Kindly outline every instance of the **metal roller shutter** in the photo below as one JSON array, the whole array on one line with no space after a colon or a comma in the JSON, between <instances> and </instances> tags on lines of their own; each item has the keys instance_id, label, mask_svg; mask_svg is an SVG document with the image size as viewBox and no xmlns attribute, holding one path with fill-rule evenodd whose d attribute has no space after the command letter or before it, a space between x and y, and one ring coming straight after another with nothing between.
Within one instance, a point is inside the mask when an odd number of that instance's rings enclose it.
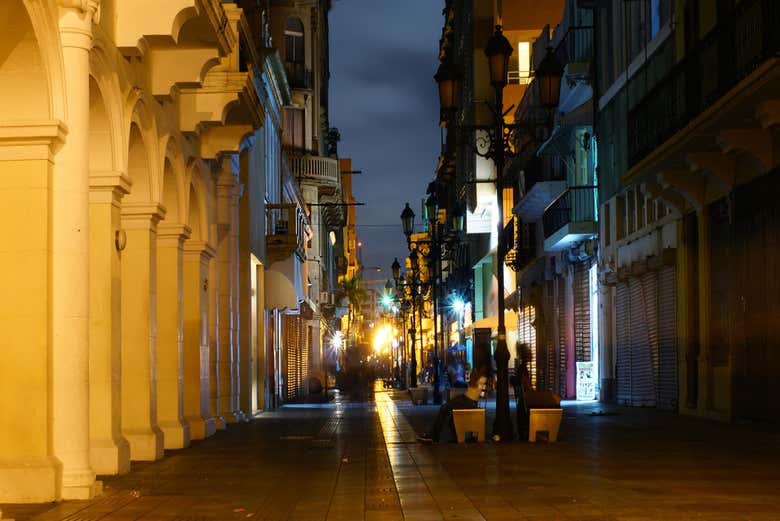
<instances>
[{"instance_id":1,"label":"metal roller shutter","mask_svg":"<svg viewBox=\"0 0 780 521\"><path fill-rule=\"evenodd\" d=\"M618 403L625 405L631 405L631 347L629 331L630 306L629 289L627 283L619 283L616 288L615 314L617 347L616 352L616 373L617 387L616 391Z\"/></svg>"},{"instance_id":2,"label":"metal roller shutter","mask_svg":"<svg viewBox=\"0 0 780 521\"><path fill-rule=\"evenodd\" d=\"M630 307L630 335L631 353L630 359L631 369L631 405L638 406L655 406L656 400L655 389L646 315L644 289L640 279L633 277L629 279Z\"/></svg>"},{"instance_id":3,"label":"metal roller shutter","mask_svg":"<svg viewBox=\"0 0 780 521\"><path fill-rule=\"evenodd\" d=\"M549 391L554 391L557 389L555 383L555 359L556 361L555 345L556 341L555 336L555 323L556 317L554 305L554 284L552 280L548 280L545 284L546 288L545 299L545 361L544 388Z\"/></svg>"},{"instance_id":4,"label":"metal roller shutter","mask_svg":"<svg viewBox=\"0 0 780 521\"><path fill-rule=\"evenodd\" d=\"M589 271L591 264L588 260L581 262L577 262L574 266L574 286L573 290L574 302L574 318L575 362L587 362L591 361L591 352L590 303Z\"/></svg>"},{"instance_id":5,"label":"metal roller shutter","mask_svg":"<svg viewBox=\"0 0 780 521\"><path fill-rule=\"evenodd\" d=\"M656 271L649 271L641 276L641 280L644 296L644 306L650 358L651 362L653 387L657 389L659 370L658 320L658 275Z\"/></svg>"},{"instance_id":6,"label":"metal roller shutter","mask_svg":"<svg viewBox=\"0 0 780 521\"><path fill-rule=\"evenodd\" d=\"M677 313L676 270L674 266L666 266L661 269L658 278L658 344L659 360L658 383L658 399L657 404L658 408L666 410L677 410L678 398L677 330Z\"/></svg>"},{"instance_id":7,"label":"metal roller shutter","mask_svg":"<svg viewBox=\"0 0 780 521\"><path fill-rule=\"evenodd\" d=\"M557 357L556 364L557 392L562 397L567 397L566 380L567 371L566 338L567 323L565 309L565 278L560 276L556 277L557 295L557 302L556 311L558 322L558 342L556 351Z\"/></svg>"}]
</instances>

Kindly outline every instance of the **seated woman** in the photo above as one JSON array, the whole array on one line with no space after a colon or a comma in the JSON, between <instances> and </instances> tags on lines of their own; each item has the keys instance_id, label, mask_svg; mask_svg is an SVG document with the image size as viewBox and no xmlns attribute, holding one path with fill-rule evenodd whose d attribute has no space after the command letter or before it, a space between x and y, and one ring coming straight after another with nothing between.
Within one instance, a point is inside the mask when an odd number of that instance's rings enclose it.
<instances>
[{"instance_id":1,"label":"seated woman","mask_svg":"<svg viewBox=\"0 0 780 521\"><path fill-rule=\"evenodd\" d=\"M473 372L470 379L469 386L465 393L454 398L441 406L431 430L417 438L420 442L427 443L439 441L441 431L444 425L447 420L453 433L454 427L452 417L452 411L456 409L474 409L478 408L477 401L484 386L488 379L488 367L481 367Z\"/></svg>"}]
</instances>

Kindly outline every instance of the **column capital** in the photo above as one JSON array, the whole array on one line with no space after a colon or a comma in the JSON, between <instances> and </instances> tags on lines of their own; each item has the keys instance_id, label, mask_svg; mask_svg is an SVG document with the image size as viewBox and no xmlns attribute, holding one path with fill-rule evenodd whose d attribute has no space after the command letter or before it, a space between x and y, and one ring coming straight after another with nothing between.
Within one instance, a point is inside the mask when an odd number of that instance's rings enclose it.
<instances>
[{"instance_id":1,"label":"column capital","mask_svg":"<svg viewBox=\"0 0 780 521\"><path fill-rule=\"evenodd\" d=\"M42 121L30 121L0 122L0 160L40 160L44 159L53 162L54 157L64 143L68 130L67 126L60 120L44 120Z\"/></svg>"},{"instance_id":2,"label":"column capital","mask_svg":"<svg viewBox=\"0 0 780 521\"><path fill-rule=\"evenodd\" d=\"M163 206L157 203L131 203L125 202L122 206L121 212L122 220L122 227L129 229L137 229L148 228L156 231L158 223L165 217L166 212Z\"/></svg>"},{"instance_id":3,"label":"column capital","mask_svg":"<svg viewBox=\"0 0 780 521\"><path fill-rule=\"evenodd\" d=\"M57 0L58 5L62 8L75 10L79 15L91 17L89 18L96 23L99 23L100 7L100 0Z\"/></svg>"},{"instance_id":4,"label":"column capital","mask_svg":"<svg viewBox=\"0 0 780 521\"><path fill-rule=\"evenodd\" d=\"M184 255L192 260L196 260L192 257L200 257L201 262L207 262L216 256L216 251L214 247L206 241L190 239L185 242L183 246Z\"/></svg>"},{"instance_id":5,"label":"column capital","mask_svg":"<svg viewBox=\"0 0 780 521\"><path fill-rule=\"evenodd\" d=\"M184 224L162 221L157 227L157 239L159 245L171 247L181 247L184 242L191 237L191 231L190 227Z\"/></svg>"},{"instance_id":6,"label":"column capital","mask_svg":"<svg viewBox=\"0 0 780 521\"><path fill-rule=\"evenodd\" d=\"M107 171L105 172L90 172L89 181L89 195L90 203L111 203L119 205L123 197L130 193L132 182L130 178L122 172Z\"/></svg>"}]
</instances>

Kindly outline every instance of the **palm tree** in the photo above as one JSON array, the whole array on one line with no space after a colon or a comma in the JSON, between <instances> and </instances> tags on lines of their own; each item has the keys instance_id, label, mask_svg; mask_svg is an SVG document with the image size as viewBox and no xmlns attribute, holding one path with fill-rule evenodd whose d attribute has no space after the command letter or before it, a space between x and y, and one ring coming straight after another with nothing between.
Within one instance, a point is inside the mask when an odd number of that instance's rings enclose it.
<instances>
[{"instance_id":1,"label":"palm tree","mask_svg":"<svg viewBox=\"0 0 780 521\"><path fill-rule=\"evenodd\" d=\"M350 278L345 277L340 281L342 295L347 299L348 307L347 340L351 339L353 322L355 317L359 312L363 302L367 299L367 293L360 286L361 277L357 274Z\"/></svg>"}]
</instances>

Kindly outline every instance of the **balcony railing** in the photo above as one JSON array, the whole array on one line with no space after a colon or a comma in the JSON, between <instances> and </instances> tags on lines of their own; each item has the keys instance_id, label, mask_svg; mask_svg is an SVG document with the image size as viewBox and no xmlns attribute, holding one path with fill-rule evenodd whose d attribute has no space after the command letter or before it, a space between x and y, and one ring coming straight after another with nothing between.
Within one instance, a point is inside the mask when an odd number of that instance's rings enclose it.
<instances>
[{"instance_id":1,"label":"balcony railing","mask_svg":"<svg viewBox=\"0 0 780 521\"><path fill-rule=\"evenodd\" d=\"M305 232L306 226L305 217L298 210L297 204L268 204L266 208L266 240L269 264L287 258L296 251L302 254L305 250Z\"/></svg>"},{"instance_id":2,"label":"balcony railing","mask_svg":"<svg viewBox=\"0 0 780 521\"><path fill-rule=\"evenodd\" d=\"M561 181L566 181L567 177L567 173L566 162L559 159L556 155L555 157L542 158L536 157L533 160L533 164L524 172L525 188L526 195L538 182ZM559 161L555 165L553 161Z\"/></svg>"},{"instance_id":3,"label":"balcony railing","mask_svg":"<svg viewBox=\"0 0 780 521\"><path fill-rule=\"evenodd\" d=\"M719 24L648 90L629 113L628 122L629 165L633 166L707 109L766 60L775 56L780 48L780 3L776 0L743 0L737 4L732 13ZM635 78L643 78L645 71L640 69ZM676 39L672 36L667 45L674 45Z\"/></svg>"},{"instance_id":4,"label":"balcony railing","mask_svg":"<svg viewBox=\"0 0 780 521\"><path fill-rule=\"evenodd\" d=\"M591 186L575 186L569 188L546 209L543 218L543 224L545 240L569 223L592 222L598 222L598 216L597 210L598 200L597 187Z\"/></svg>"},{"instance_id":5,"label":"balcony railing","mask_svg":"<svg viewBox=\"0 0 780 521\"><path fill-rule=\"evenodd\" d=\"M313 84L312 79L312 73L311 69L306 68L305 63L297 62L285 62L285 69L289 86L294 89L311 89Z\"/></svg>"},{"instance_id":6,"label":"balcony railing","mask_svg":"<svg viewBox=\"0 0 780 521\"><path fill-rule=\"evenodd\" d=\"M593 26L570 26L556 46L554 52L555 56L560 64L565 66L570 63L575 63L590 62L593 57Z\"/></svg>"},{"instance_id":7,"label":"balcony railing","mask_svg":"<svg viewBox=\"0 0 780 521\"><path fill-rule=\"evenodd\" d=\"M536 238L536 225L532 223L524 223L515 215L506 225L504 231L504 236L508 246L508 250L505 255L505 263L514 271L521 271L526 267L537 257Z\"/></svg>"},{"instance_id":8,"label":"balcony railing","mask_svg":"<svg viewBox=\"0 0 780 521\"><path fill-rule=\"evenodd\" d=\"M288 161L292 175L299 181L307 182L313 182L335 187L340 185L340 172L338 160L331 158L310 155L290 151L288 154Z\"/></svg>"}]
</instances>

